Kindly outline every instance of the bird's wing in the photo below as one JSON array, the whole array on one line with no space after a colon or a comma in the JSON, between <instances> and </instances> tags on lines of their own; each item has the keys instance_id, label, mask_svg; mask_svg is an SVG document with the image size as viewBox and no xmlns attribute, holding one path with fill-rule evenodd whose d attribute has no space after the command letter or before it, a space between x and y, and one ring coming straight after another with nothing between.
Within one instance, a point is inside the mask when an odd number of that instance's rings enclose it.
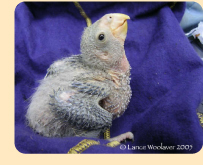
<instances>
[{"instance_id":1,"label":"bird's wing","mask_svg":"<svg viewBox=\"0 0 203 165\"><path fill-rule=\"evenodd\" d=\"M72 89L68 90L58 90L56 93L55 91L53 96L50 96L52 99L51 103L53 111L56 117L57 118L63 121L67 122L71 125L79 129L96 129L110 127L112 122L112 114L107 111L100 106L98 101L105 97L109 95L109 89L99 82L96 85L95 82L83 83L79 81L76 82L76 81L71 84Z\"/></svg>"},{"instance_id":2,"label":"bird's wing","mask_svg":"<svg viewBox=\"0 0 203 165\"><path fill-rule=\"evenodd\" d=\"M86 82L74 81L71 85L72 88L77 90L78 92L83 93L89 96L96 96L100 98L101 99L102 99L108 96L110 91L110 87L106 86L106 84L99 82L91 81L93 82Z\"/></svg>"}]
</instances>

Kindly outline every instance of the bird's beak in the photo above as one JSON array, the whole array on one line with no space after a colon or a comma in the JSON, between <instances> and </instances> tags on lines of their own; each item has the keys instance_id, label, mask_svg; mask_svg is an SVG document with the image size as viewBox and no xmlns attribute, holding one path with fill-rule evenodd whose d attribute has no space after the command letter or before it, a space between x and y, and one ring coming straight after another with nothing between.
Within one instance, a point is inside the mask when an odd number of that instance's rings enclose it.
<instances>
[{"instance_id":1,"label":"bird's beak","mask_svg":"<svg viewBox=\"0 0 203 165\"><path fill-rule=\"evenodd\" d=\"M107 17L106 17L110 22L109 21L110 25L110 28L112 32L112 33L115 37L119 38L124 41L125 41L127 33L128 26L127 25L127 19L131 19L130 18L128 15L117 13L113 14L107 14Z\"/></svg>"}]
</instances>

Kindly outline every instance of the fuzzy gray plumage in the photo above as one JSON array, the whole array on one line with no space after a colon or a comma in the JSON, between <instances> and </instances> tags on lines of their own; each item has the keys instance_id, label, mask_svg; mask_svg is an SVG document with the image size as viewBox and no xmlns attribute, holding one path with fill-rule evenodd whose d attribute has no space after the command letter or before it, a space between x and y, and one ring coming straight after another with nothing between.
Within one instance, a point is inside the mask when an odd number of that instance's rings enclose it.
<instances>
[{"instance_id":1,"label":"fuzzy gray plumage","mask_svg":"<svg viewBox=\"0 0 203 165\"><path fill-rule=\"evenodd\" d=\"M53 63L48 70L47 74L40 84L33 96L26 115L28 125L41 135L51 137L78 136L97 137L111 125L113 119L123 114L129 102L131 95L131 90L129 85L130 81L130 66L125 56L124 45L123 47L124 41L122 42L112 34L109 28L101 28L100 26L102 18L91 26L85 29L81 41L81 54L59 60ZM99 41L97 37L101 32L105 34L105 41Z\"/></svg>"}]
</instances>

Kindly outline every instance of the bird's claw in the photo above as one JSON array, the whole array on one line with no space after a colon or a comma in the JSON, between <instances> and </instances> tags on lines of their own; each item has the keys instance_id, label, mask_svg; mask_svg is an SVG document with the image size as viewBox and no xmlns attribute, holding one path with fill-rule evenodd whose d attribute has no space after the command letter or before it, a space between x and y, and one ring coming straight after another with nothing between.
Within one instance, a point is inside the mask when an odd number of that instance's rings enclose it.
<instances>
[{"instance_id":1,"label":"bird's claw","mask_svg":"<svg viewBox=\"0 0 203 165\"><path fill-rule=\"evenodd\" d=\"M126 141L132 141L133 143L134 139L134 136L132 132L127 132L125 133L112 138L108 139L110 141L117 141L121 143L126 143Z\"/></svg>"}]
</instances>

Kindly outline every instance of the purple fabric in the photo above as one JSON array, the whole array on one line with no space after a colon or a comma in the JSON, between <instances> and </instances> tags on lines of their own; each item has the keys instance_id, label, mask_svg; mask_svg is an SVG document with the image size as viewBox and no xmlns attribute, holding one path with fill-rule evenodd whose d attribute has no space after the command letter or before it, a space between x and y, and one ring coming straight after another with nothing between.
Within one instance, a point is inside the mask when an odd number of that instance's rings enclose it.
<instances>
[{"instance_id":1,"label":"purple fabric","mask_svg":"<svg viewBox=\"0 0 203 165\"><path fill-rule=\"evenodd\" d=\"M79 3L91 19L93 23L107 13L123 13L129 15L131 19L128 22L129 29L125 44L126 54L132 68L131 75L132 98L128 108L123 116L113 121L111 132L112 137L131 130L134 133L135 139L133 143L125 143L126 147L154 145L175 146L173 150L128 149L122 150L120 146L113 148L104 146L108 142L102 139L100 139L101 145L92 146L83 153L143 153L188 152L193 153L197 152L201 149L203 140L203 132L196 114L196 110L203 96L203 63L191 46L179 25L181 19L185 8L185 3L177 3L172 10L168 7L168 3L146 3L138 2L140 3L93 2ZM60 58L80 53L80 39L86 23L84 19L76 8L73 3L26 3L22 2L16 7L15 14L15 144L18 151L24 153L67 153L69 149L85 138L81 137L53 138L42 137L26 126L25 116L30 97L34 93L35 89L39 84L39 80L45 76L47 69L52 62ZM192 145L192 150L178 150L176 145Z\"/></svg>"}]
</instances>

